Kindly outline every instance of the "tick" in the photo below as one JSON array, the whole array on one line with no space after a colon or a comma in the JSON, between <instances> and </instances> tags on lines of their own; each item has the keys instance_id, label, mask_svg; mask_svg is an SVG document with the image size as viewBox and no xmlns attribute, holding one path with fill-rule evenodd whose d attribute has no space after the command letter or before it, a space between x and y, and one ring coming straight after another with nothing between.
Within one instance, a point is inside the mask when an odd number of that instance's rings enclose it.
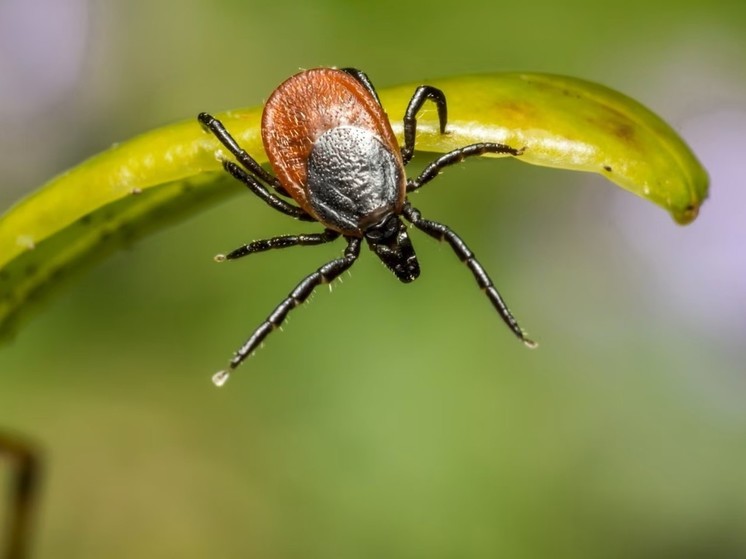
<instances>
[{"instance_id":1,"label":"tick","mask_svg":"<svg viewBox=\"0 0 746 559\"><path fill-rule=\"evenodd\" d=\"M223 385L230 375L262 342L268 334L280 326L290 311L305 301L318 285L330 283L351 267L358 257L363 240L400 281L410 283L420 275L419 264L403 218L416 228L439 241L447 242L461 261L470 269L477 283L508 327L529 347L537 346L523 332L488 275L464 241L446 225L426 219L409 202L407 195L433 180L444 168L462 162L465 158L491 153L519 156L523 150L498 143L477 143L456 149L432 161L416 178L408 179L404 170L414 154L417 116L426 101L434 102L438 114L440 134L447 134L447 105L444 91L429 85L418 86L410 100L403 119L404 146L399 146L375 89L366 74L356 69L317 68L300 72L283 82L269 97L263 111L261 129L263 144L274 174L268 172L239 145L219 120L206 113L198 115L199 122L221 142L239 163L223 161L224 169L275 210L301 221L318 222L325 228L322 232L280 236L251 242L215 259L219 261L232 260L271 249L324 244L343 236L346 246L342 256L323 265L300 282L234 354L228 367L212 376L216 385Z\"/></svg>"}]
</instances>

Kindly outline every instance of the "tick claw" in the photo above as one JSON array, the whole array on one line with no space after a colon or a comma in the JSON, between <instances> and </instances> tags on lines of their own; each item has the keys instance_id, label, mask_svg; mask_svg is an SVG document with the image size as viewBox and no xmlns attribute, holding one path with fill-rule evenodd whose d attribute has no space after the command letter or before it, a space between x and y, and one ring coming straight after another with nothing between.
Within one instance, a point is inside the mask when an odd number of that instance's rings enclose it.
<instances>
[{"instance_id":1,"label":"tick claw","mask_svg":"<svg viewBox=\"0 0 746 559\"><path fill-rule=\"evenodd\" d=\"M212 377L212 381L217 387L221 387L229 380L230 376L230 370L222 370L215 373Z\"/></svg>"},{"instance_id":2,"label":"tick claw","mask_svg":"<svg viewBox=\"0 0 746 559\"><path fill-rule=\"evenodd\" d=\"M528 338L523 338L522 340L525 346L530 349L534 349L538 347L539 345L538 343Z\"/></svg>"}]
</instances>

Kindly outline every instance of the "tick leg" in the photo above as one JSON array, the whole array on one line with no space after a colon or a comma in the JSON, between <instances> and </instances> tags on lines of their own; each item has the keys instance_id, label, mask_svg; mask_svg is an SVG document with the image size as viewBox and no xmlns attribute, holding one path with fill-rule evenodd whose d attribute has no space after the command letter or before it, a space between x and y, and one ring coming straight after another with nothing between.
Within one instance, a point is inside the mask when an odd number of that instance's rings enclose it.
<instances>
[{"instance_id":1,"label":"tick leg","mask_svg":"<svg viewBox=\"0 0 746 559\"><path fill-rule=\"evenodd\" d=\"M268 334L280 326L290 311L306 301L315 288L322 284L330 283L353 265L360 253L361 239L352 237L347 237L348 244L342 257L327 263L301 281L295 288L275 309L262 324L258 327L247 341L235 353L230 362L228 370L219 372L212 378L216 384L222 384L227 378L229 372L233 370L259 346Z\"/></svg>"},{"instance_id":2,"label":"tick leg","mask_svg":"<svg viewBox=\"0 0 746 559\"><path fill-rule=\"evenodd\" d=\"M337 232L327 228L323 233L319 233L292 235L285 235L251 242L236 249L225 255L220 254L215 257L216 261L232 260L240 258L247 255L274 249L285 248L295 246L304 246L317 245L327 243L336 239L341 235Z\"/></svg>"},{"instance_id":3,"label":"tick leg","mask_svg":"<svg viewBox=\"0 0 746 559\"><path fill-rule=\"evenodd\" d=\"M269 173L252 157L241 147L224 126L221 121L209 114L203 112L198 115L199 122L217 138L236 158L238 162L257 178L269 184L277 191L286 196L288 195L280 183L278 179Z\"/></svg>"},{"instance_id":4,"label":"tick leg","mask_svg":"<svg viewBox=\"0 0 746 559\"><path fill-rule=\"evenodd\" d=\"M504 321L517 337L521 339L526 346L532 348L538 346L535 342L528 338L508 308L489 276L468 247L460 237L446 225L433 221L423 219L419 211L407 203L403 210L403 215L417 228L439 241L447 241L458 257L472 272L479 286L486 294L493 306Z\"/></svg>"},{"instance_id":5,"label":"tick leg","mask_svg":"<svg viewBox=\"0 0 746 559\"><path fill-rule=\"evenodd\" d=\"M229 161L224 161L223 166L231 175L248 186L251 191L265 202L271 207L280 212L303 221L316 221L313 217L309 215L302 209L289 203L273 194L253 176L243 169L234 163Z\"/></svg>"},{"instance_id":6,"label":"tick leg","mask_svg":"<svg viewBox=\"0 0 746 559\"><path fill-rule=\"evenodd\" d=\"M404 166L410 161L413 155L415 146L416 124L416 116L422 107L425 101L429 99L435 103L437 108L440 128L440 133L444 135L447 122L447 107L445 94L440 89L427 85L422 85L417 88L410 101L406 110L403 122L404 132L404 145L401 150Z\"/></svg>"},{"instance_id":7,"label":"tick leg","mask_svg":"<svg viewBox=\"0 0 746 559\"><path fill-rule=\"evenodd\" d=\"M372 95L379 105L381 105L381 103L376 90L368 76L362 71L355 68L347 67L345 68L341 68L340 70L348 74L354 78L366 88L371 95Z\"/></svg>"},{"instance_id":8,"label":"tick leg","mask_svg":"<svg viewBox=\"0 0 746 559\"><path fill-rule=\"evenodd\" d=\"M0 433L0 458L4 454L10 455L10 460L16 464L16 470L13 480L12 499L13 497L12 511L7 524L6 545L5 554L1 556L10 559L20 559L28 556L31 522L36 501L40 469L40 463L36 453L27 443Z\"/></svg>"},{"instance_id":9,"label":"tick leg","mask_svg":"<svg viewBox=\"0 0 746 559\"><path fill-rule=\"evenodd\" d=\"M468 157L479 156L488 153L496 153L517 156L523 154L523 149L515 149L509 146L498 143L476 143L454 150L443 155L426 166L419 176L414 179L409 180L407 184L407 193L416 190L436 177L444 168L461 162Z\"/></svg>"}]
</instances>

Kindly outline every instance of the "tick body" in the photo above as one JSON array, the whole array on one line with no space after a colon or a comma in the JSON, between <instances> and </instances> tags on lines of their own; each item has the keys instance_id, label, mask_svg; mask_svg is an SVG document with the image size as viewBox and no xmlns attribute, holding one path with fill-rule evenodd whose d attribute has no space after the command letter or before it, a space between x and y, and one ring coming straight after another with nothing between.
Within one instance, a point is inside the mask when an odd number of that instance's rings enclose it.
<instances>
[{"instance_id":1,"label":"tick body","mask_svg":"<svg viewBox=\"0 0 746 559\"><path fill-rule=\"evenodd\" d=\"M327 227L347 236L363 237L366 230L387 215L400 214L406 196L406 182L402 157L389 122L381 106L365 87L352 76L342 71L323 68L304 72L291 78L279 86L267 101L262 117L262 138L271 164L281 184L303 210Z\"/></svg>"},{"instance_id":2,"label":"tick body","mask_svg":"<svg viewBox=\"0 0 746 559\"><path fill-rule=\"evenodd\" d=\"M470 157L490 153L520 155L522 150L496 143L472 144L445 154L432 162L415 179L407 179L405 169L414 152L416 131L416 115L429 99L437 108L441 133L446 133L447 117L446 97L440 89L425 85L417 88L406 110L404 120L404 146L400 147L372 84L365 74L355 69L318 68L301 72L282 83L268 99L263 112L261 132L264 146L274 173L270 174L242 149L218 120L203 112L197 119L231 152L238 162L223 161L224 168L273 208L299 220L320 223L324 228L323 232L283 236L251 242L215 259L230 260L269 249L321 244L343 237L348 244L342 256L322 266L299 283L233 356L228 369L219 372L212 378L219 386L226 381L231 371L253 352L269 333L280 325L291 310L306 300L316 286L335 280L356 261L363 240L401 282L411 282L420 275L419 264L402 217L428 235L449 244L461 261L465 263L505 323L529 348L536 345L525 335L503 301L486 272L460 237L444 224L424 219L408 201L407 194L430 182L444 168Z\"/></svg>"}]
</instances>

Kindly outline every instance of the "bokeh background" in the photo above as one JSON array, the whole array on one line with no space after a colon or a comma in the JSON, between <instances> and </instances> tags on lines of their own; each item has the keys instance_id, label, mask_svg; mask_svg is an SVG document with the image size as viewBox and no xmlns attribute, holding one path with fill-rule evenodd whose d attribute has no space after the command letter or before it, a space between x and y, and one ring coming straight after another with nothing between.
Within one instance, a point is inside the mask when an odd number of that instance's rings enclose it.
<instances>
[{"instance_id":1,"label":"bokeh background","mask_svg":"<svg viewBox=\"0 0 746 559\"><path fill-rule=\"evenodd\" d=\"M452 225L473 248L540 349L529 352L509 333L449 249L414 233L424 275L412 285L402 285L366 250L343 285L319 292L219 391L209 377L302 276L338 253L343 245L290 249L217 266L211 257L255 238L309 230L244 194L118 254L80 278L23 328L13 344L0 349L0 429L29 437L44 449L46 474L34 543L35 558L221 557L314 558L340 557L681 558L746 558L746 242L744 170L746 143L746 4L727 0L595 1L472 2L161 0L0 0L0 209L87 157L139 133L207 111L256 105L297 68L330 65L361 67L380 87L456 74L516 70L564 73L600 82L635 97L663 116L685 137L711 173L712 194L695 224L680 228L662 211L595 176L528 166L514 161L473 161L449 172L415 199L424 214ZM8 464L2 463L0 482L9 480ZM420 154L415 169L430 159Z\"/></svg>"}]
</instances>

